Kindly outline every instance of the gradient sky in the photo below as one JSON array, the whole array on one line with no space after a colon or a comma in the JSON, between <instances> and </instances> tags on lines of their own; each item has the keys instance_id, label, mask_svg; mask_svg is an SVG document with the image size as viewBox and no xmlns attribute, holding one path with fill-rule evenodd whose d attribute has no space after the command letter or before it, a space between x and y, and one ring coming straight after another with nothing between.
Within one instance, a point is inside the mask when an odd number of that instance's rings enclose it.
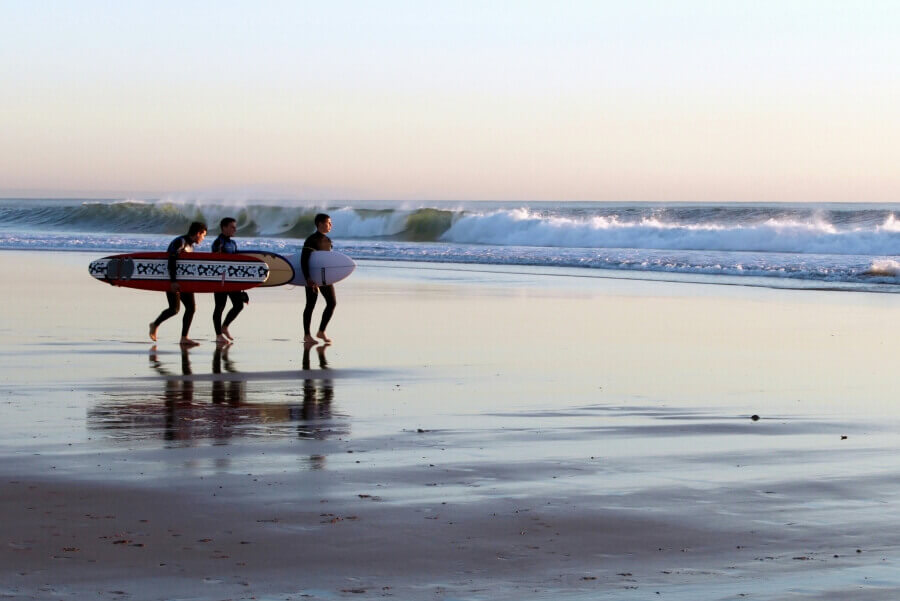
<instances>
[{"instance_id":1,"label":"gradient sky","mask_svg":"<svg viewBox=\"0 0 900 601\"><path fill-rule=\"evenodd\" d=\"M676 201L900 201L900 2L764 1L456 1L119 2L6 0L0 3L0 196L34 193L146 196L244 189L269 190L302 198L377 199Z\"/></svg>"}]
</instances>

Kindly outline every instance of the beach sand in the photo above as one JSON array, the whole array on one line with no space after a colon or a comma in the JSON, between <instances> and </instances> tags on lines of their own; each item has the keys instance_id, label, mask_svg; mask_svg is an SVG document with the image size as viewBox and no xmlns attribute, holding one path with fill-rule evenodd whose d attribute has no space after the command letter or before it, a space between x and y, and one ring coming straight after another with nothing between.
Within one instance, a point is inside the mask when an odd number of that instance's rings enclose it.
<instances>
[{"instance_id":1,"label":"beach sand","mask_svg":"<svg viewBox=\"0 0 900 601\"><path fill-rule=\"evenodd\" d=\"M0 597L22 599L326 599L391 597L401 599L900 599L898 417L896 368L900 295L791 290L636 280L627 274L517 268L366 262L339 289L329 348L301 346L302 290L287 287L250 290L251 303L231 328L236 344L217 350L211 324L212 297L200 297L191 335L203 344L185 353L177 345L181 315L163 324L156 345L147 340L147 324L166 306L163 294L108 287L87 276L91 254L3 251L0 264L7 300L0 318L0 488Z\"/></svg>"}]
</instances>

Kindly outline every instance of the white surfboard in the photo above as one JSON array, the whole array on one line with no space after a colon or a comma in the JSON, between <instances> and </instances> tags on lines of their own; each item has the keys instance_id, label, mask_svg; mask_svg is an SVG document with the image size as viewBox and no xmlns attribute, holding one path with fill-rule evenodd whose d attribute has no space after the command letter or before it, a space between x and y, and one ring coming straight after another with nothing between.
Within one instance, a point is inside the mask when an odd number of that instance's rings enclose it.
<instances>
[{"instance_id":1,"label":"white surfboard","mask_svg":"<svg viewBox=\"0 0 900 601\"><path fill-rule=\"evenodd\" d=\"M311 254L309 267L311 279L318 285L327 285L336 283L348 277L354 270L356 266L355 262L348 256L336 251L315 251ZM301 253L297 253L290 256L290 261L296 272L291 284L302 286L306 284L300 264Z\"/></svg>"}]
</instances>

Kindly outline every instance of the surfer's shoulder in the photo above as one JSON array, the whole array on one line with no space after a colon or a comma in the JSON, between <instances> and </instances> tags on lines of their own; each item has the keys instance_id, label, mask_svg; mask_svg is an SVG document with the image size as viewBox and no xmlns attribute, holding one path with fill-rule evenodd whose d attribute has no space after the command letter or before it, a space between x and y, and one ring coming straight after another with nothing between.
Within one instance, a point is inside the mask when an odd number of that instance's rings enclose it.
<instances>
[{"instance_id":1,"label":"surfer's shoulder","mask_svg":"<svg viewBox=\"0 0 900 601\"><path fill-rule=\"evenodd\" d=\"M306 239L304 243L304 248L308 248L311 250L320 250L320 247L323 241L323 238L327 240L327 236L318 232L315 232Z\"/></svg>"},{"instance_id":2,"label":"surfer's shoulder","mask_svg":"<svg viewBox=\"0 0 900 601\"><path fill-rule=\"evenodd\" d=\"M189 246L189 243L185 236L182 236L175 237L169 245L167 250L171 255L172 253L176 254L180 252L188 246Z\"/></svg>"}]
</instances>

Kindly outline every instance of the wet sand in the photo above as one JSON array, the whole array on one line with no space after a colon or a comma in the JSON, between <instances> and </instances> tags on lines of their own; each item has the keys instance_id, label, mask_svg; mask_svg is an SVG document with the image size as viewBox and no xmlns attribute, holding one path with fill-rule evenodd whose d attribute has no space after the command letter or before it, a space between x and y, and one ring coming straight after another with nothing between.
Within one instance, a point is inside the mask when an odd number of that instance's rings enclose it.
<instances>
[{"instance_id":1,"label":"wet sand","mask_svg":"<svg viewBox=\"0 0 900 601\"><path fill-rule=\"evenodd\" d=\"M900 595L899 548L894 531L900 512L896 366L900 298L894 295L776 290L598 277L552 276L541 270L365 262L339 289L331 346L306 349L300 344L301 289L251 290L251 303L231 328L236 344L217 350L211 325L212 298L200 298L191 334L203 344L185 353L177 345L180 315L162 325L156 345L146 339L146 324L165 307L163 295L108 287L86 275L92 255L4 251L0 260L8 301L0 318L0 488L0 597L39 599L323 599L392 597L403 599L896 599Z\"/></svg>"}]
</instances>

